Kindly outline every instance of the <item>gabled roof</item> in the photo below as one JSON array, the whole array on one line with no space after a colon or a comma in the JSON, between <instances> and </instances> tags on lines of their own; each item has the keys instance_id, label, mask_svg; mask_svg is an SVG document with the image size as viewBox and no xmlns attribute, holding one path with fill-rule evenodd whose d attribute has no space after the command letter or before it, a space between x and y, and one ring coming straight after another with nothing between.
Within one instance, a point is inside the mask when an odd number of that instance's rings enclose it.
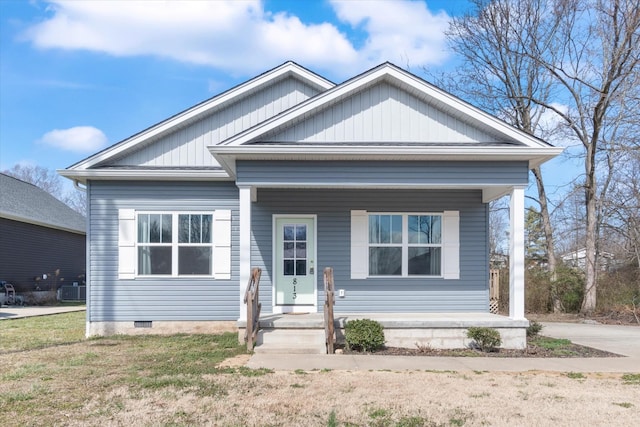
<instances>
[{"instance_id":1,"label":"gabled roof","mask_svg":"<svg viewBox=\"0 0 640 427\"><path fill-rule=\"evenodd\" d=\"M85 235L86 218L68 206L45 191L31 184L5 174L0 174L0 217L8 219Z\"/></svg>"},{"instance_id":2,"label":"gabled roof","mask_svg":"<svg viewBox=\"0 0 640 427\"><path fill-rule=\"evenodd\" d=\"M71 171L79 171L96 167L112 159L120 156L125 152L131 151L180 127L197 120L223 106L244 97L249 96L264 87L287 77L294 77L323 91L336 85L332 82L291 61L287 62L252 79L171 117L145 130L107 148L65 169L58 172L65 176L73 178Z\"/></svg>"},{"instance_id":3,"label":"gabled roof","mask_svg":"<svg viewBox=\"0 0 640 427\"><path fill-rule=\"evenodd\" d=\"M432 85L422 79L387 62L317 95L288 110L209 148L211 152L231 176L235 175L235 158L257 159L289 159L298 158L302 152L307 159L336 159L351 160L376 159L471 160L516 160L527 161L533 167L559 154L562 150L532 136ZM260 141L296 123L309 119L325 109L342 102L357 93L383 82L390 83L452 116L460 118L473 126L500 137L498 143L480 144L399 144L391 141L387 144L369 143L362 141L337 145L331 142L311 144L268 142Z\"/></svg>"}]
</instances>

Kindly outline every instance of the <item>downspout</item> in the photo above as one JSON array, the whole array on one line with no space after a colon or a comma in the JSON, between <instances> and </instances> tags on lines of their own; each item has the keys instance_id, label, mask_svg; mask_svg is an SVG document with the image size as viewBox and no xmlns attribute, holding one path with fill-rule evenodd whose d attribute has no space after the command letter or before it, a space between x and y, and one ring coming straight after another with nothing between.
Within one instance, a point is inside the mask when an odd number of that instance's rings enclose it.
<instances>
[{"instance_id":1,"label":"downspout","mask_svg":"<svg viewBox=\"0 0 640 427\"><path fill-rule=\"evenodd\" d=\"M88 189L86 185L82 186L78 180L74 179L73 182L75 188L80 191L87 193L86 208L86 245L85 264L86 268L85 273L85 303L86 307L85 328L85 337L90 338L90 288L90 277L89 273L90 269L90 260L89 256L90 252L90 207Z\"/></svg>"}]
</instances>

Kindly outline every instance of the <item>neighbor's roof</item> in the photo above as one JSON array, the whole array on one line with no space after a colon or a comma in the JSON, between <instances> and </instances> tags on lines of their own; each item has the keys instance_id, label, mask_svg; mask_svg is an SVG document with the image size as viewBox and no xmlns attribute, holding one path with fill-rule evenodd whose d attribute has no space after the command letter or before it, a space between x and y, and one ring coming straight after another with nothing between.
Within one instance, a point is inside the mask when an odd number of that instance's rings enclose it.
<instances>
[{"instance_id":1,"label":"neighbor's roof","mask_svg":"<svg viewBox=\"0 0 640 427\"><path fill-rule=\"evenodd\" d=\"M86 221L85 217L48 193L34 185L5 174L0 173L0 217L13 220L66 231L82 234L86 233Z\"/></svg>"}]
</instances>

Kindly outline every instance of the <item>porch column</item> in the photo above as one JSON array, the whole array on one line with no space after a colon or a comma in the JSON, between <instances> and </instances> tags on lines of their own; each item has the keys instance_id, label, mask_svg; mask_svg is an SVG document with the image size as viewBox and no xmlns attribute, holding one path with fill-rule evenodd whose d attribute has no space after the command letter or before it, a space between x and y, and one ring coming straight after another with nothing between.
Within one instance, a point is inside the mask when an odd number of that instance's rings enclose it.
<instances>
[{"instance_id":1,"label":"porch column","mask_svg":"<svg viewBox=\"0 0 640 427\"><path fill-rule=\"evenodd\" d=\"M239 186L239 282L239 305L240 309L239 316L239 320L246 320L247 315L244 300L247 285L250 277L251 261L250 257L251 251L251 198L252 188L249 186Z\"/></svg>"},{"instance_id":2,"label":"porch column","mask_svg":"<svg viewBox=\"0 0 640 427\"><path fill-rule=\"evenodd\" d=\"M513 319L524 319L525 294L524 281L524 197L524 187L514 187L511 192L510 209L510 249L509 253L510 267L509 273L510 281L509 317Z\"/></svg>"}]
</instances>

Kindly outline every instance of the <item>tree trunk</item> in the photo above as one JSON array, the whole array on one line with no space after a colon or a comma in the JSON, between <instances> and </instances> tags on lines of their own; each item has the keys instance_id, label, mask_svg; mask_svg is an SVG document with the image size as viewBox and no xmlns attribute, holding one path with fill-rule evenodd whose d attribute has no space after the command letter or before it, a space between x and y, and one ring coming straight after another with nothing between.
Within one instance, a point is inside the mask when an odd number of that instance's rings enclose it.
<instances>
[{"instance_id":1,"label":"tree trunk","mask_svg":"<svg viewBox=\"0 0 640 427\"><path fill-rule=\"evenodd\" d=\"M597 256L596 252L597 230L596 187L595 164L595 144L591 143L587 148L587 154L585 160L586 177L585 188L586 224L585 267L585 289L581 310L582 315L590 315L595 311L596 307L597 271Z\"/></svg>"},{"instance_id":2,"label":"tree trunk","mask_svg":"<svg viewBox=\"0 0 640 427\"><path fill-rule=\"evenodd\" d=\"M537 167L531 170L537 182L538 198L540 206L540 213L542 221L548 260L548 265L547 269L550 274L552 303L554 312L558 312L562 311L562 305L558 295L557 289L555 284L556 280L556 268L557 262L555 254L555 246L547 198L544 184L540 167Z\"/></svg>"}]
</instances>

